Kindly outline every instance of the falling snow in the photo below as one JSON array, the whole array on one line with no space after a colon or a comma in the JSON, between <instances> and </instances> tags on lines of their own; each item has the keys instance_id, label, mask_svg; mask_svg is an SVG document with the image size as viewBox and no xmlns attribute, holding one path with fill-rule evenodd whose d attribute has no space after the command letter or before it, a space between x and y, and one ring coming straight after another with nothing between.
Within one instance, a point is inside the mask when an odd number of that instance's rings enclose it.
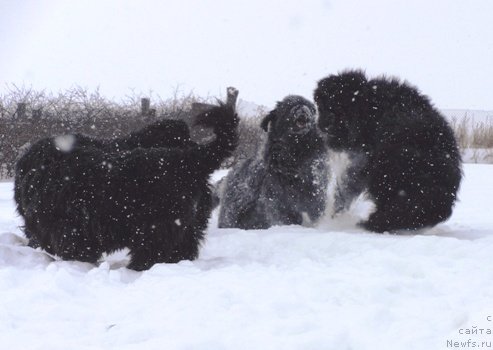
<instances>
[{"instance_id":1,"label":"falling snow","mask_svg":"<svg viewBox=\"0 0 493 350\"><path fill-rule=\"evenodd\" d=\"M75 143L75 137L72 135L62 135L54 138L55 145L57 149L63 152L69 152L72 150Z\"/></svg>"},{"instance_id":2,"label":"falling snow","mask_svg":"<svg viewBox=\"0 0 493 350\"><path fill-rule=\"evenodd\" d=\"M135 272L122 267L128 260L125 251L105 258L98 266L78 262L56 261L41 251L28 248L19 227L22 223L15 213L10 182L0 183L0 337L4 349L328 349L410 349L446 349L447 340L461 341L460 329L476 327L493 328L484 321L492 313L493 273L493 223L489 209L493 193L493 166L467 164L465 168L465 177L454 213L447 222L418 234L384 235L365 232L354 224L370 210L366 202L355 202L350 212L334 219L326 218L316 227L286 226L261 230L217 229L217 212L212 216L199 259L172 264L159 264L144 272Z\"/></svg>"}]
</instances>

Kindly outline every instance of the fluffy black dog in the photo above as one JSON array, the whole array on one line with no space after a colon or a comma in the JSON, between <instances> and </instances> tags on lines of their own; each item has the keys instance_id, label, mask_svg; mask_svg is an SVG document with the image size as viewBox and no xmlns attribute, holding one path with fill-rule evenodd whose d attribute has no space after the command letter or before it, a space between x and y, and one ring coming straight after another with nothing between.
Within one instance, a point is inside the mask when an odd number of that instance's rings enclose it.
<instances>
[{"instance_id":1,"label":"fluffy black dog","mask_svg":"<svg viewBox=\"0 0 493 350\"><path fill-rule=\"evenodd\" d=\"M111 140L106 141L106 148L114 150L128 150L140 147L144 148L161 147L184 147L194 145L190 138L190 131L187 124L181 120L163 119L147 126L140 130L133 132L127 136Z\"/></svg>"},{"instance_id":2,"label":"fluffy black dog","mask_svg":"<svg viewBox=\"0 0 493 350\"><path fill-rule=\"evenodd\" d=\"M190 131L188 126L183 120L163 119L142 128L123 137L112 139L98 139L82 134L74 134L62 135L54 139L57 150L62 151L70 151L75 144L79 148L97 148L106 153L129 151L139 147L145 148L160 147L184 147L194 145L190 137ZM38 162L39 152L25 152L17 163L17 167L21 173L31 165ZM24 217L24 212L22 196L22 181L15 181L14 198L17 204L17 211ZM51 137L38 142L37 148L51 147ZM37 246L34 236L30 241L30 245Z\"/></svg>"},{"instance_id":3,"label":"fluffy black dog","mask_svg":"<svg viewBox=\"0 0 493 350\"><path fill-rule=\"evenodd\" d=\"M25 233L32 246L40 246L48 252L64 259L95 263L103 252L111 252L128 246L131 254L131 261L128 267L137 270L147 269L158 262L175 262L185 259L195 259L212 209L208 178L233 151L237 142L237 117L231 105L221 105L198 116L196 123L202 126L212 127L216 136L215 140L205 145L198 145L190 140L188 127L184 123L175 121L162 121L123 138L112 140L98 140L82 135L69 135L44 139L34 144L19 160L16 166L15 195L18 211L23 216L25 223Z\"/></svg>"},{"instance_id":4,"label":"fluffy black dog","mask_svg":"<svg viewBox=\"0 0 493 350\"><path fill-rule=\"evenodd\" d=\"M360 224L365 228L374 232L394 231L403 229L414 230L435 225L450 217L462 176L460 155L453 132L445 119L417 89L394 78L384 77L368 80L362 71L349 71L336 75L332 75L319 81L314 96L319 111L319 127L326 132L328 145L332 150L347 152L352 161L336 194L336 212L348 207L355 196L366 190L376 209L366 221Z\"/></svg>"},{"instance_id":5,"label":"fluffy black dog","mask_svg":"<svg viewBox=\"0 0 493 350\"><path fill-rule=\"evenodd\" d=\"M328 166L326 162L326 148L325 141L317 127L315 106L301 96L288 96L282 101L262 120L261 127L268 133L264 148L258 156L247 159L234 167L227 177L220 195L221 203L219 218L219 228L264 229L274 225L302 224L304 220L315 221L324 212L328 179Z\"/></svg>"}]
</instances>

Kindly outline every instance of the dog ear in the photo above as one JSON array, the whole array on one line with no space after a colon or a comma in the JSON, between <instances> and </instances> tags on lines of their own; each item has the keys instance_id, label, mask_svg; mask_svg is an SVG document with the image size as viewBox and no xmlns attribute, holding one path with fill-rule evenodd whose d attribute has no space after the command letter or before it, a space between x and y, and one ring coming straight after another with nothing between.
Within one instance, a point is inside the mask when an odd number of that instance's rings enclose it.
<instances>
[{"instance_id":1,"label":"dog ear","mask_svg":"<svg viewBox=\"0 0 493 350\"><path fill-rule=\"evenodd\" d=\"M269 128L269 123L273 122L275 120L276 116L276 110L273 110L267 114L262 121L260 125L262 129L266 132L268 132Z\"/></svg>"}]
</instances>

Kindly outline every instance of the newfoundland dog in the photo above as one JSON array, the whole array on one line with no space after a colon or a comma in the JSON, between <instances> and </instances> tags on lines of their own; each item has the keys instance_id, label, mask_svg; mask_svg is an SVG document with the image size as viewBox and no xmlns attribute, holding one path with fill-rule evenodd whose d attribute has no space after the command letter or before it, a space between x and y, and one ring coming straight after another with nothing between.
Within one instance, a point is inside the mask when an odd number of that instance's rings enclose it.
<instances>
[{"instance_id":1,"label":"newfoundland dog","mask_svg":"<svg viewBox=\"0 0 493 350\"><path fill-rule=\"evenodd\" d=\"M312 103L300 96L287 96L261 122L262 129L268 133L266 141L258 155L241 162L232 169L225 180L220 196L219 228L264 229L274 225L308 224L318 219L325 209L326 195L329 176L326 159L327 155L325 141L316 124L316 109Z\"/></svg>"},{"instance_id":2,"label":"newfoundland dog","mask_svg":"<svg viewBox=\"0 0 493 350\"><path fill-rule=\"evenodd\" d=\"M358 194L366 192L377 208L361 226L369 230L377 232L404 230L415 230L436 225L450 217L461 181L461 158L453 131L444 118L433 106L429 99L412 86L395 78L382 77L369 80L362 71L355 70L332 75L319 81L313 95L319 111L319 126L327 135L327 144L331 150L345 152L352 161L337 189L335 205L336 212L347 208Z\"/></svg>"},{"instance_id":3,"label":"newfoundland dog","mask_svg":"<svg viewBox=\"0 0 493 350\"><path fill-rule=\"evenodd\" d=\"M32 246L37 246L64 259L95 263L104 252L109 253L126 247L130 249L131 259L129 269L146 270L156 263L164 262L169 263L187 259L195 259L212 209L211 196L208 181L210 175L235 148L237 141L237 129L238 121L233 105L224 104L216 107L198 116L196 121L199 125L213 128L216 138L203 146L189 140L189 130L184 123L175 121L161 121L123 138L112 140L99 140L75 134L43 139L34 144L19 160L16 166L15 187L15 198L18 210L25 222L25 233Z\"/></svg>"}]
</instances>

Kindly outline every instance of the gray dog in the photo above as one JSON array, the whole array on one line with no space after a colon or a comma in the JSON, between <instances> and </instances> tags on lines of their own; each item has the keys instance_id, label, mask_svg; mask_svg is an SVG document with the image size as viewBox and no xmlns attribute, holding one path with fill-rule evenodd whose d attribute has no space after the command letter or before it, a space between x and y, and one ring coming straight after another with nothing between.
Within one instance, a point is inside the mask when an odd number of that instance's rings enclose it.
<instances>
[{"instance_id":1,"label":"gray dog","mask_svg":"<svg viewBox=\"0 0 493 350\"><path fill-rule=\"evenodd\" d=\"M329 174L325 141L317 126L315 105L300 96L287 96L263 119L261 126L264 131L268 132L266 142L258 155L243 161L233 168L221 186L219 224L219 228L264 229L274 225L305 224L316 220L324 213Z\"/></svg>"}]
</instances>

